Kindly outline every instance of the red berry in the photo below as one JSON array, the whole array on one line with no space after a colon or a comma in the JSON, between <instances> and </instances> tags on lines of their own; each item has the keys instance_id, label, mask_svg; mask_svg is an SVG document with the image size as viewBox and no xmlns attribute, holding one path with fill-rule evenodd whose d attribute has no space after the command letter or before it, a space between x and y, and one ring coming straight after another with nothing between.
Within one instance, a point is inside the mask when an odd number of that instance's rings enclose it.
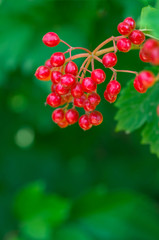
<instances>
[{"instance_id":1,"label":"red berry","mask_svg":"<svg viewBox=\"0 0 159 240\"><path fill-rule=\"evenodd\" d=\"M65 120L62 121L57 123L57 125L61 128L66 128L68 126L68 122Z\"/></svg>"},{"instance_id":2,"label":"red berry","mask_svg":"<svg viewBox=\"0 0 159 240\"><path fill-rule=\"evenodd\" d=\"M78 83L76 83L76 84L72 86L71 91L71 93L74 98L78 98L82 96L83 95L83 91L82 84Z\"/></svg>"},{"instance_id":3,"label":"red berry","mask_svg":"<svg viewBox=\"0 0 159 240\"><path fill-rule=\"evenodd\" d=\"M145 37L144 33L139 30L133 30L129 36L130 41L134 44L137 45L139 45L143 43L145 39Z\"/></svg>"},{"instance_id":4,"label":"red berry","mask_svg":"<svg viewBox=\"0 0 159 240\"><path fill-rule=\"evenodd\" d=\"M89 118L91 124L95 126L100 125L102 123L103 119L103 115L98 111L93 111L95 112L90 113Z\"/></svg>"},{"instance_id":5,"label":"red berry","mask_svg":"<svg viewBox=\"0 0 159 240\"><path fill-rule=\"evenodd\" d=\"M147 87L146 89L138 80L138 77L137 76L134 80L134 84L133 82L134 86L134 87L136 90L137 91L140 93L145 93L147 91Z\"/></svg>"},{"instance_id":6,"label":"red berry","mask_svg":"<svg viewBox=\"0 0 159 240\"><path fill-rule=\"evenodd\" d=\"M120 22L122 23L119 23L117 28L118 32L122 35L126 35L130 34L131 30L131 29L130 25L125 22Z\"/></svg>"},{"instance_id":7,"label":"red berry","mask_svg":"<svg viewBox=\"0 0 159 240\"><path fill-rule=\"evenodd\" d=\"M59 36L55 33L53 32L49 32L45 34L42 40L45 45L49 47L53 47L57 46L60 42Z\"/></svg>"},{"instance_id":8,"label":"red berry","mask_svg":"<svg viewBox=\"0 0 159 240\"><path fill-rule=\"evenodd\" d=\"M63 109L59 108L59 109L54 110L52 114L52 120L56 123L63 121L65 116Z\"/></svg>"},{"instance_id":9,"label":"red berry","mask_svg":"<svg viewBox=\"0 0 159 240\"><path fill-rule=\"evenodd\" d=\"M128 24L130 26L131 30L135 29L136 25L135 20L131 17L127 17L123 22Z\"/></svg>"},{"instance_id":10,"label":"red berry","mask_svg":"<svg viewBox=\"0 0 159 240\"><path fill-rule=\"evenodd\" d=\"M62 66L65 62L65 55L61 52L57 52L53 54L52 53L51 60L50 58L52 66L54 67L58 67Z\"/></svg>"},{"instance_id":11,"label":"red berry","mask_svg":"<svg viewBox=\"0 0 159 240\"><path fill-rule=\"evenodd\" d=\"M73 109L69 109L66 113L65 116L66 120L69 124L73 124L77 122L79 117L79 114L77 110Z\"/></svg>"},{"instance_id":12,"label":"red berry","mask_svg":"<svg viewBox=\"0 0 159 240\"><path fill-rule=\"evenodd\" d=\"M145 71L147 70L140 72L138 76L138 81L145 87L143 88L148 88L152 86L155 82L155 77L153 73L149 71Z\"/></svg>"},{"instance_id":13,"label":"red berry","mask_svg":"<svg viewBox=\"0 0 159 240\"><path fill-rule=\"evenodd\" d=\"M49 58L45 63L45 66L49 68L50 70L52 67L51 62Z\"/></svg>"},{"instance_id":14,"label":"red berry","mask_svg":"<svg viewBox=\"0 0 159 240\"><path fill-rule=\"evenodd\" d=\"M66 88L70 88L74 85L76 81L75 77L71 74L64 74L61 78L61 84Z\"/></svg>"},{"instance_id":15,"label":"red berry","mask_svg":"<svg viewBox=\"0 0 159 240\"><path fill-rule=\"evenodd\" d=\"M56 86L57 85L53 84L51 86L51 91L54 92L55 92Z\"/></svg>"},{"instance_id":16,"label":"red berry","mask_svg":"<svg viewBox=\"0 0 159 240\"><path fill-rule=\"evenodd\" d=\"M82 82L82 86L84 91L89 93L95 91L97 87L97 84L91 79L93 78L87 77L85 78L84 78Z\"/></svg>"},{"instance_id":17,"label":"red berry","mask_svg":"<svg viewBox=\"0 0 159 240\"><path fill-rule=\"evenodd\" d=\"M91 93L90 95L89 93L88 99L91 104L96 106L100 103L101 99L99 95L100 94L95 93Z\"/></svg>"},{"instance_id":18,"label":"red berry","mask_svg":"<svg viewBox=\"0 0 159 240\"><path fill-rule=\"evenodd\" d=\"M157 40L153 39L148 39L147 41L146 39L146 43L145 41L143 48L146 50L144 51L150 52L155 48L158 46L159 46L159 42Z\"/></svg>"},{"instance_id":19,"label":"red berry","mask_svg":"<svg viewBox=\"0 0 159 240\"><path fill-rule=\"evenodd\" d=\"M47 104L53 107L57 107L60 106L61 102L61 98L57 93L53 92L54 93L51 93L48 95L46 100Z\"/></svg>"},{"instance_id":20,"label":"red berry","mask_svg":"<svg viewBox=\"0 0 159 240\"><path fill-rule=\"evenodd\" d=\"M141 61L146 62L150 62L151 59L149 55L145 50L146 49L142 48L139 53L139 58L140 56Z\"/></svg>"},{"instance_id":21,"label":"red berry","mask_svg":"<svg viewBox=\"0 0 159 240\"><path fill-rule=\"evenodd\" d=\"M128 52L131 48L131 41L130 40L126 38L121 38L123 39L119 39L117 42L117 46L118 50L124 52Z\"/></svg>"},{"instance_id":22,"label":"red berry","mask_svg":"<svg viewBox=\"0 0 159 240\"><path fill-rule=\"evenodd\" d=\"M68 74L68 73L73 75L76 76L78 72L78 68L76 64L77 63L72 62L68 62L65 68L65 73Z\"/></svg>"},{"instance_id":23,"label":"red berry","mask_svg":"<svg viewBox=\"0 0 159 240\"><path fill-rule=\"evenodd\" d=\"M51 73L49 68L45 66L41 66L39 67L38 67L35 73L36 78L40 80L46 81L50 80L50 73Z\"/></svg>"},{"instance_id":24,"label":"red berry","mask_svg":"<svg viewBox=\"0 0 159 240\"><path fill-rule=\"evenodd\" d=\"M117 57L115 53L108 53L104 55L102 60L103 64L106 68L109 68L115 66L117 62Z\"/></svg>"},{"instance_id":25,"label":"red berry","mask_svg":"<svg viewBox=\"0 0 159 240\"><path fill-rule=\"evenodd\" d=\"M92 80L96 83L99 84L104 82L106 78L106 76L105 72L101 69L94 69L96 70L92 71L91 76Z\"/></svg>"},{"instance_id":26,"label":"red berry","mask_svg":"<svg viewBox=\"0 0 159 240\"><path fill-rule=\"evenodd\" d=\"M84 103L87 98L85 94L83 95L82 96L78 98L74 98L74 105L77 107L83 107L84 105Z\"/></svg>"},{"instance_id":27,"label":"red berry","mask_svg":"<svg viewBox=\"0 0 159 240\"><path fill-rule=\"evenodd\" d=\"M109 82L106 89L109 95L113 96L119 94L120 90L121 90L121 86L119 82L115 80L113 80Z\"/></svg>"},{"instance_id":28,"label":"red berry","mask_svg":"<svg viewBox=\"0 0 159 240\"><path fill-rule=\"evenodd\" d=\"M69 89L64 88L62 84L60 83L59 82L56 86L55 90L57 94L62 95L64 95L68 93L69 91Z\"/></svg>"},{"instance_id":29,"label":"red berry","mask_svg":"<svg viewBox=\"0 0 159 240\"><path fill-rule=\"evenodd\" d=\"M60 82L62 75L62 73L58 71L52 71L51 76L51 80L54 84L58 84Z\"/></svg>"},{"instance_id":30,"label":"red berry","mask_svg":"<svg viewBox=\"0 0 159 240\"><path fill-rule=\"evenodd\" d=\"M108 102L112 103L116 101L117 95L111 95L106 91L108 90L105 90L104 95L104 97Z\"/></svg>"},{"instance_id":31,"label":"red berry","mask_svg":"<svg viewBox=\"0 0 159 240\"><path fill-rule=\"evenodd\" d=\"M91 128L92 127L92 123L91 125L88 115L84 114L86 115L82 115L79 119L79 125L83 130L87 130Z\"/></svg>"},{"instance_id":32,"label":"red berry","mask_svg":"<svg viewBox=\"0 0 159 240\"><path fill-rule=\"evenodd\" d=\"M151 53L151 63L154 65L159 65L159 47L157 47L153 49Z\"/></svg>"},{"instance_id":33,"label":"red berry","mask_svg":"<svg viewBox=\"0 0 159 240\"><path fill-rule=\"evenodd\" d=\"M88 99L87 98L84 102L83 106L84 110L88 112L93 111L95 110L96 106L97 105L92 105Z\"/></svg>"}]
</instances>

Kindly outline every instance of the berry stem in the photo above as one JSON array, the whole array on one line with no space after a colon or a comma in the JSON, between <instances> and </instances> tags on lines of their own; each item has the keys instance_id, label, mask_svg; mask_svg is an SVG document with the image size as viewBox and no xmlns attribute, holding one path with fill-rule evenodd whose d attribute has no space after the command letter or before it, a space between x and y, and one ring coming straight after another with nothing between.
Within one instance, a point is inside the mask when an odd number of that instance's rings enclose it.
<instances>
[{"instance_id":1,"label":"berry stem","mask_svg":"<svg viewBox=\"0 0 159 240\"><path fill-rule=\"evenodd\" d=\"M93 57L91 61L92 71L94 71L94 61Z\"/></svg>"},{"instance_id":2,"label":"berry stem","mask_svg":"<svg viewBox=\"0 0 159 240\"><path fill-rule=\"evenodd\" d=\"M95 59L101 63L102 63L102 60L98 57L94 55L93 58L94 56L94 60Z\"/></svg>"},{"instance_id":3,"label":"berry stem","mask_svg":"<svg viewBox=\"0 0 159 240\"><path fill-rule=\"evenodd\" d=\"M121 38L123 38L123 36L121 36L115 37L113 36L109 38L104 41L99 45L97 46L93 52L93 54L97 54L95 53L105 45L111 41L117 40Z\"/></svg>"},{"instance_id":4,"label":"berry stem","mask_svg":"<svg viewBox=\"0 0 159 240\"><path fill-rule=\"evenodd\" d=\"M72 48L69 44L62 40L59 40L70 48Z\"/></svg>"},{"instance_id":5,"label":"berry stem","mask_svg":"<svg viewBox=\"0 0 159 240\"><path fill-rule=\"evenodd\" d=\"M85 48L81 47L73 47L72 50L78 50L79 49L85 51L90 54L92 54L92 52Z\"/></svg>"},{"instance_id":6,"label":"berry stem","mask_svg":"<svg viewBox=\"0 0 159 240\"><path fill-rule=\"evenodd\" d=\"M131 73L137 75L138 75L138 72L134 71L124 70L117 70L113 68L109 68L114 72L122 72Z\"/></svg>"},{"instance_id":7,"label":"berry stem","mask_svg":"<svg viewBox=\"0 0 159 240\"><path fill-rule=\"evenodd\" d=\"M91 60L90 56L87 61L87 65L86 63L85 68L86 69L89 67ZM83 77L84 79L85 71L87 70L84 70L81 76L81 78L80 82L81 84Z\"/></svg>"}]
</instances>

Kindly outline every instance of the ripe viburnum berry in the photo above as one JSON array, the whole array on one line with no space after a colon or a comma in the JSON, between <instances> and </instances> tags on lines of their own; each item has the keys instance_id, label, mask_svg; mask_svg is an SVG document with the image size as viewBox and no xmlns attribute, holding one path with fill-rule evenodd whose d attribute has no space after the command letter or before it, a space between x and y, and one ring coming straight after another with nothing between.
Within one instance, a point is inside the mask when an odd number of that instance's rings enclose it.
<instances>
[{"instance_id":1,"label":"ripe viburnum berry","mask_svg":"<svg viewBox=\"0 0 159 240\"><path fill-rule=\"evenodd\" d=\"M54 84L58 84L60 82L62 75L62 73L58 71L52 71L51 76L51 80Z\"/></svg>"},{"instance_id":2,"label":"ripe viburnum berry","mask_svg":"<svg viewBox=\"0 0 159 240\"><path fill-rule=\"evenodd\" d=\"M65 69L65 73L68 74L68 73L73 75L76 76L78 72L78 68L76 64L77 63L72 62L68 62L66 65Z\"/></svg>"},{"instance_id":3,"label":"ripe viburnum berry","mask_svg":"<svg viewBox=\"0 0 159 240\"><path fill-rule=\"evenodd\" d=\"M131 29L130 25L125 22L120 22L122 23L119 23L117 28L118 32L122 35L129 35L131 31Z\"/></svg>"},{"instance_id":4,"label":"ripe viburnum berry","mask_svg":"<svg viewBox=\"0 0 159 240\"><path fill-rule=\"evenodd\" d=\"M106 68L114 67L116 65L117 61L117 57L115 53L108 53L104 55L102 60L103 64Z\"/></svg>"},{"instance_id":5,"label":"ripe viburnum berry","mask_svg":"<svg viewBox=\"0 0 159 240\"><path fill-rule=\"evenodd\" d=\"M79 125L83 130L87 130L91 128L92 126L92 124L90 122L89 116L85 114L86 115L82 115L79 119Z\"/></svg>"},{"instance_id":6,"label":"ripe viburnum berry","mask_svg":"<svg viewBox=\"0 0 159 240\"><path fill-rule=\"evenodd\" d=\"M124 52L128 52L131 48L131 41L130 40L126 38L121 38L123 39L119 39L117 42L117 46L118 50Z\"/></svg>"},{"instance_id":7,"label":"ripe viburnum berry","mask_svg":"<svg viewBox=\"0 0 159 240\"><path fill-rule=\"evenodd\" d=\"M130 26L131 30L135 29L136 25L135 20L131 17L127 17L123 22L128 24Z\"/></svg>"},{"instance_id":8,"label":"ripe viburnum berry","mask_svg":"<svg viewBox=\"0 0 159 240\"><path fill-rule=\"evenodd\" d=\"M143 48L144 48L146 52L151 52L155 47L159 46L159 42L157 40L153 39L149 39L144 43Z\"/></svg>"},{"instance_id":9,"label":"ripe viburnum berry","mask_svg":"<svg viewBox=\"0 0 159 240\"><path fill-rule=\"evenodd\" d=\"M141 61L146 62L150 62L151 60L150 56L149 55L145 50L146 49L142 48L139 53L139 58L140 56Z\"/></svg>"},{"instance_id":10,"label":"ripe viburnum berry","mask_svg":"<svg viewBox=\"0 0 159 240\"><path fill-rule=\"evenodd\" d=\"M95 91L97 87L97 84L91 79L93 78L87 77L83 79L82 84L83 90L88 93Z\"/></svg>"},{"instance_id":11,"label":"ripe viburnum berry","mask_svg":"<svg viewBox=\"0 0 159 240\"><path fill-rule=\"evenodd\" d=\"M113 80L109 82L106 89L109 95L118 95L121 89L121 86L119 82L115 80Z\"/></svg>"},{"instance_id":12,"label":"ripe viburnum berry","mask_svg":"<svg viewBox=\"0 0 159 240\"><path fill-rule=\"evenodd\" d=\"M90 93L88 97L88 99L91 104L96 106L100 103L101 99L99 95L100 94L94 93Z\"/></svg>"},{"instance_id":13,"label":"ripe viburnum berry","mask_svg":"<svg viewBox=\"0 0 159 240\"><path fill-rule=\"evenodd\" d=\"M151 53L151 63L154 65L159 65L159 47L157 47L153 49Z\"/></svg>"},{"instance_id":14,"label":"ripe viburnum berry","mask_svg":"<svg viewBox=\"0 0 159 240\"><path fill-rule=\"evenodd\" d=\"M105 72L101 69L94 69L96 70L92 71L91 76L92 80L96 83L99 84L104 82L106 78L106 76Z\"/></svg>"},{"instance_id":15,"label":"ripe viburnum berry","mask_svg":"<svg viewBox=\"0 0 159 240\"><path fill-rule=\"evenodd\" d=\"M70 88L74 85L76 81L75 76L74 76L71 74L64 74L61 78L61 84L66 88Z\"/></svg>"},{"instance_id":16,"label":"ripe viburnum berry","mask_svg":"<svg viewBox=\"0 0 159 240\"><path fill-rule=\"evenodd\" d=\"M83 106L84 110L90 112L95 110L96 106L97 105L92 105L88 99L87 98L84 102Z\"/></svg>"},{"instance_id":17,"label":"ripe viburnum berry","mask_svg":"<svg viewBox=\"0 0 159 240\"><path fill-rule=\"evenodd\" d=\"M87 98L85 94L83 95L82 96L78 98L74 98L74 105L77 107L83 107L84 105L84 103Z\"/></svg>"},{"instance_id":18,"label":"ripe viburnum berry","mask_svg":"<svg viewBox=\"0 0 159 240\"><path fill-rule=\"evenodd\" d=\"M57 46L60 42L59 36L55 33L53 32L49 32L45 34L42 40L45 45L49 47L53 47Z\"/></svg>"},{"instance_id":19,"label":"ripe viburnum berry","mask_svg":"<svg viewBox=\"0 0 159 240\"><path fill-rule=\"evenodd\" d=\"M62 66L65 62L65 55L61 52L57 52L53 54L52 55L50 59L51 63L53 67L58 67Z\"/></svg>"},{"instance_id":20,"label":"ripe viburnum berry","mask_svg":"<svg viewBox=\"0 0 159 240\"><path fill-rule=\"evenodd\" d=\"M77 110L73 109L69 109L65 114L66 121L70 124L72 125L73 124L77 122L79 117L79 114Z\"/></svg>"},{"instance_id":21,"label":"ripe viburnum berry","mask_svg":"<svg viewBox=\"0 0 159 240\"><path fill-rule=\"evenodd\" d=\"M76 83L72 86L71 91L71 93L74 98L78 98L82 96L83 95L83 91L82 84L78 83Z\"/></svg>"},{"instance_id":22,"label":"ripe viburnum berry","mask_svg":"<svg viewBox=\"0 0 159 240\"><path fill-rule=\"evenodd\" d=\"M100 125L102 123L103 119L103 115L98 111L93 111L95 112L90 113L89 119L91 124L95 126Z\"/></svg>"},{"instance_id":23,"label":"ripe viburnum berry","mask_svg":"<svg viewBox=\"0 0 159 240\"><path fill-rule=\"evenodd\" d=\"M143 88L148 88L154 85L155 81L155 77L153 73L150 71L145 71L147 70L140 72L138 76L138 81L145 87Z\"/></svg>"},{"instance_id":24,"label":"ripe viburnum berry","mask_svg":"<svg viewBox=\"0 0 159 240\"><path fill-rule=\"evenodd\" d=\"M56 86L57 85L53 84L51 86L51 92L55 92Z\"/></svg>"},{"instance_id":25,"label":"ripe viburnum berry","mask_svg":"<svg viewBox=\"0 0 159 240\"><path fill-rule=\"evenodd\" d=\"M64 119L64 120L57 123L57 125L61 128L65 128L69 125L67 121Z\"/></svg>"},{"instance_id":26,"label":"ripe viburnum berry","mask_svg":"<svg viewBox=\"0 0 159 240\"><path fill-rule=\"evenodd\" d=\"M104 95L104 97L108 102L112 103L116 101L117 95L111 95L106 91L108 90L105 90Z\"/></svg>"},{"instance_id":27,"label":"ripe viburnum berry","mask_svg":"<svg viewBox=\"0 0 159 240\"><path fill-rule=\"evenodd\" d=\"M134 44L137 45L139 45L143 43L145 39L145 37L144 33L139 30L133 30L129 36L130 41Z\"/></svg>"},{"instance_id":28,"label":"ripe viburnum berry","mask_svg":"<svg viewBox=\"0 0 159 240\"><path fill-rule=\"evenodd\" d=\"M145 93L147 91L147 87L146 89L138 80L138 77L137 76L134 80L134 84L133 82L134 86L134 87L136 90L137 91L140 93Z\"/></svg>"},{"instance_id":29,"label":"ripe viburnum berry","mask_svg":"<svg viewBox=\"0 0 159 240\"><path fill-rule=\"evenodd\" d=\"M42 66L38 67L35 73L36 78L40 80L47 81L51 80L50 79L50 73L51 73L49 68L45 66Z\"/></svg>"},{"instance_id":30,"label":"ripe viburnum berry","mask_svg":"<svg viewBox=\"0 0 159 240\"><path fill-rule=\"evenodd\" d=\"M63 121L65 116L64 110L61 108L54 110L52 114L52 120L56 123Z\"/></svg>"},{"instance_id":31,"label":"ripe viburnum berry","mask_svg":"<svg viewBox=\"0 0 159 240\"><path fill-rule=\"evenodd\" d=\"M64 88L62 84L60 83L59 82L56 86L55 90L57 94L62 95L64 95L68 93L69 91L69 89Z\"/></svg>"},{"instance_id":32,"label":"ripe viburnum berry","mask_svg":"<svg viewBox=\"0 0 159 240\"><path fill-rule=\"evenodd\" d=\"M50 70L53 66L52 67L51 62L49 58L47 61L46 59L45 66L48 67Z\"/></svg>"},{"instance_id":33,"label":"ripe viburnum berry","mask_svg":"<svg viewBox=\"0 0 159 240\"><path fill-rule=\"evenodd\" d=\"M61 102L61 96L54 92L52 93L51 93L48 95L46 100L47 104L51 106L52 107L56 107L60 106Z\"/></svg>"}]
</instances>

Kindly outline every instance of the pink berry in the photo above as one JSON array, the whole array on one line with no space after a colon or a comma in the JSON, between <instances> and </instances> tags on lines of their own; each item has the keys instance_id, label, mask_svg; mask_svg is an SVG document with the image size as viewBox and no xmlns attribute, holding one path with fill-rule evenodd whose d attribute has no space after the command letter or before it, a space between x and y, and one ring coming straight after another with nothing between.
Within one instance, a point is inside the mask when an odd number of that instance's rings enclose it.
<instances>
[{"instance_id":1,"label":"pink berry","mask_svg":"<svg viewBox=\"0 0 159 240\"><path fill-rule=\"evenodd\" d=\"M76 81L75 76L74 76L71 74L64 74L61 78L61 84L66 88L70 88L74 85Z\"/></svg>"},{"instance_id":2,"label":"pink berry","mask_svg":"<svg viewBox=\"0 0 159 240\"><path fill-rule=\"evenodd\" d=\"M40 80L46 81L50 80L50 73L51 73L49 68L45 66L41 66L39 67L38 67L35 73L36 78Z\"/></svg>"},{"instance_id":3,"label":"pink berry","mask_svg":"<svg viewBox=\"0 0 159 240\"><path fill-rule=\"evenodd\" d=\"M115 80L113 80L109 82L106 89L109 95L113 96L114 95L118 95L121 89L121 86L119 82Z\"/></svg>"},{"instance_id":4,"label":"pink berry","mask_svg":"<svg viewBox=\"0 0 159 240\"><path fill-rule=\"evenodd\" d=\"M64 95L68 93L69 91L69 89L64 88L62 84L60 83L59 82L56 86L55 90L57 94L62 95Z\"/></svg>"},{"instance_id":5,"label":"pink berry","mask_svg":"<svg viewBox=\"0 0 159 240\"><path fill-rule=\"evenodd\" d=\"M62 75L62 73L58 71L52 71L51 76L51 80L54 84L58 84L60 82Z\"/></svg>"},{"instance_id":6,"label":"pink berry","mask_svg":"<svg viewBox=\"0 0 159 240\"><path fill-rule=\"evenodd\" d=\"M87 98L85 94L83 95L82 96L78 98L74 98L74 105L77 107L83 107L84 105L84 103Z\"/></svg>"},{"instance_id":7,"label":"pink berry","mask_svg":"<svg viewBox=\"0 0 159 240\"><path fill-rule=\"evenodd\" d=\"M53 54L52 53L51 60L50 58L52 66L54 67L58 67L62 66L65 62L65 55L61 52L57 52Z\"/></svg>"},{"instance_id":8,"label":"pink berry","mask_svg":"<svg viewBox=\"0 0 159 240\"><path fill-rule=\"evenodd\" d=\"M120 22L122 23L119 23L117 28L118 32L122 35L129 35L131 31L131 29L130 25L125 22Z\"/></svg>"},{"instance_id":9,"label":"pink berry","mask_svg":"<svg viewBox=\"0 0 159 240\"><path fill-rule=\"evenodd\" d=\"M77 83L73 85L71 89L71 93L74 98L78 98L82 96L83 95L83 91L82 84L78 83Z\"/></svg>"},{"instance_id":10,"label":"pink berry","mask_svg":"<svg viewBox=\"0 0 159 240\"><path fill-rule=\"evenodd\" d=\"M48 67L50 70L52 67L50 59L48 59L47 61L46 59L45 66Z\"/></svg>"},{"instance_id":11,"label":"pink berry","mask_svg":"<svg viewBox=\"0 0 159 240\"><path fill-rule=\"evenodd\" d=\"M68 126L68 122L64 119L64 120L57 123L57 125L61 128L66 128Z\"/></svg>"},{"instance_id":12,"label":"pink berry","mask_svg":"<svg viewBox=\"0 0 159 240\"><path fill-rule=\"evenodd\" d=\"M89 93L88 99L91 104L96 106L100 103L101 99L99 95L100 94L95 93L91 93L90 95Z\"/></svg>"},{"instance_id":13,"label":"pink berry","mask_svg":"<svg viewBox=\"0 0 159 240\"><path fill-rule=\"evenodd\" d=\"M145 93L147 91L147 87L146 89L138 80L138 77L137 76L134 80L134 84L133 82L134 86L134 87L136 90L137 91L140 93Z\"/></svg>"},{"instance_id":14,"label":"pink berry","mask_svg":"<svg viewBox=\"0 0 159 240\"><path fill-rule=\"evenodd\" d=\"M95 110L96 106L97 105L92 105L88 99L86 101L85 99L83 106L84 110L88 112L93 111Z\"/></svg>"},{"instance_id":15,"label":"pink berry","mask_svg":"<svg viewBox=\"0 0 159 240\"><path fill-rule=\"evenodd\" d=\"M59 36L55 33L53 32L49 32L45 34L42 40L45 45L49 47L53 47L57 46L60 42Z\"/></svg>"},{"instance_id":16,"label":"pink berry","mask_svg":"<svg viewBox=\"0 0 159 240\"><path fill-rule=\"evenodd\" d=\"M77 63L72 62L68 62L65 68L65 73L68 74L68 73L74 75L75 77L78 73L78 68L76 64Z\"/></svg>"},{"instance_id":17,"label":"pink berry","mask_svg":"<svg viewBox=\"0 0 159 240\"><path fill-rule=\"evenodd\" d=\"M105 72L101 69L94 69L96 70L92 71L91 76L92 80L96 83L99 84L104 82L106 78L106 76Z\"/></svg>"},{"instance_id":18,"label":"pink berry","mask_svg":"<svg viewBox=\"0 0 159 240\"><path fill-rule=\"evenodd\" d=\"M59 108L59 109L54 110L52 114L52 120L56 123L63 121L65 116L63 109Z\"/></svg>"},{"instance_id":19,"label":"pink berry","mask_svg":"<svg viewBox=\"0 0 159 240\"><path fill-rule=\"evenodd\" d=\"M108 102L112 103L116 101L117 95L111 95L106 91L108 90L105 90L104 95L104 97Z\"/></svg>"},{"instance_id":20,"label":"pink berry","mask_svg":"<svg viewBox=\"0 0 159 240\"><path fill-rule=\"evenodd\" d=\"M143 43L145 39L145 37L144 33L139 30L133 30L129 36L130 41L134 44L137 45L139 45Z\"/></svg>"},{"instance_id":21,"label":"pink berry","mask_svg":"<svg viewBox=\"0 0 159 240\"><path fill-rule=\"evenodd\" d=\"M51 93L48 95L46 100L47 104L53 107L57 107L60 106L61 102L61 98L57 93L53 92L54 93Z\"/></svg>"},{"instance_id":22,"label":"pink berry","mask_svg":"<svg viewBox=\"0 0 159 240\"><path fill-rule=\"evenodd\" d=\"M73 124L77 122L79 117L79 114L77 110L73 109L69 109L65 114L66 121L70 124Z\"/></svg>"},{"instance_id":23,"label":"pink berry","mask_svg":"<svg viewBox=\"0 0 159 240\"><path fill-rule=\"evenodd\" d=\"M123 22L128 24L130 26L131 30L135 29L136 25L135 20L131 17L127 17Z\"/></svg>"},{"instance_id":24,"label":"pink berry","mask_svg":"<svg viewBox=\"0 0 159 240\"><path fill-rule=\"evenodd\" d=\"M139 58L140 56L141 61L146 62L150 62L151 59L149 55L144 49L145 48L142 48L139 53Z\"/></svg>"},{"instance_id":25,"label":"pink berry","mask_svg":"<svg viewBox=\"0 0 159 240\"><path fill-rule=\"evenodd\" d=\"M159 47L157 47L153 49L151 53L151 63L154 65L159 65Z\"/></svg>"},{"instance_id":26,"label":"pink berry","mask_svg":"<svg viewBox=\"0 0 159 240\"><path fill-rule=\"evenodd\" d=\"M155 77L153 73L151 71L147 71L145 70L141 72L140 72L138 76L138 81L145 87L143 88L148 88L154 85L155 81Z\"/></svg>"},{"instance_id":27,"label":"pink berry","mask_svg":"<svg viewBox=\"0 0 159 240\"><path fill-rule=\"evenodd\" d=\"M104 55L102 60L103 64L106 68L114 67L116 65L117 61L117 57L115 53L108 53Z\"/></svg>"},{"instance_id":28,"label":"pink berry","mask_svg":"<svg viewBox=\"0 0 159 240\"><path fill-rule=\"evenodd\" d=\"M95 126L100 125L102 123L103 119L103 115L98 111L93 111L95 112L90 113L89 118L91 124Z\"/></svg>"},{"instance_id":29,"label":"pink berry","mask_svg":"<svg viewBox=\"0 0 159 240\"><path fill-rule=\"evenodd\" d=\"M92 127L92 123L91 125L88 115L84 114L86 115L82 115L79 119L79 125L83 130L87 130L91 128Z\"/></svg>"},{"instance_id":30,"label":"pink berry","mask_svg":"<svg viewBox=\"0 0 159 240\"><path fill-rule=\"evenodd\" d=\"M82 84L83 90L88 93L95 91L97 87L97 84L91 79L93 78L87 77L83 79Z\"/></svg>"},{"instance_id":31,"label":"pink berry","mask_svg":"<svg viewBox=\"0 0 159 240\"><path fill-rule=\"evenodd\" d=\"M118 50L124 52L128 52L131 48L131 41L130 40L126 38L121 38L123 39L119 39L117 42L117 46Z\"/></svg>"}]
</instances>

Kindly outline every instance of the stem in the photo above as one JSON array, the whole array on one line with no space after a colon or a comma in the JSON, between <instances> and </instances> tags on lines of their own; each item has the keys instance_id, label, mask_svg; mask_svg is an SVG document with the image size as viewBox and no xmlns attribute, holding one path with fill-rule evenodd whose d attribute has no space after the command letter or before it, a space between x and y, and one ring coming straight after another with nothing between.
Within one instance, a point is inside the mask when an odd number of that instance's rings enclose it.
<instances>
[{"instance_id":1,"label":"stem","mask_svg":"<svg viewBox=\"0 0 159 240\"><path fill-rule=\"evenodd\" d=\"M88 56L83 63L80 68L78 75L80 74L88 60L89 60L90 56Z\"/></svg>"},{"instance_id":2,"label":"stem","mask_svg":"<svg viewBox=\"0 0 159 240\"><path fill-rule=\"evenodd\" d=\"M101 63L102 63L102 61L99 57L95 56L93 56L94 58L95 59Z\"/></svg>"},{"instance_id":3,"label":"stem","mask_svg":"<svg viewBox=\"0 0 159 240\"><path fill-rule=\"evenodd\" d=\"M131 73L137 75L138 73L139 72L127 70L117 70L113 68L109 68L114 72L122 72Z\"/></svg>"},{"instance_id":4,"label":"stem","mask_svg":"<svg viewBox=\"0 0 159 240\"><path fill-rule=\"evenodd\" d=\"M88 61L85 67L87 69L89 67L91 60L92 59L88 58ZM83 78L85 74L85 70L84 70L81 76L81 78L80 83L81 83Z\"/></svg>"},{"instance_id":5,"label":"stem","mask_svg":"<svg viewBox=\"0 0 159 240\"><path fill-rule=\"evenodd\" d=\"M78 50L79 49L85 51L90 54L92 54L92 52L85 48L81 47L73 47L72 50Z\"/></svg>"},{"instance_id":6,"label":"stem","mask_svg":"<svg viewBox=\"0 0 159 240\"><path fill-rule=\"evenodd\" d=\"M59 40L66 45L70 48L72 47L69 45L69 44L62 40Z\"/></svg>"},{"instance_id":7,"label":"stem","mask_svg":"<svg viewBox=\"0 0 159 240\"><path fill-rule=\"evenodd\" d=\"M109 38L96 47L94 51L93 50L93 54L94 54L105 45L111 41L121 39L119 38L123 38L123 36L121 36L115 37L113 36Z\"/></svg>"},{"instance_id":8,"label":"stem","mask_svg":"<svg viewBox=\"0 0 159 240\"><path fill-rule=\"evenodd\" d=\"M91 61L92 71L94 71L94 61L93 57Z\"/></svg>"},{"instance_id":9,"label":"stem","mask_svg":"<svg viewBox=\"0 0 159 240\"><path fill-rule=\"evenodd\" d=\"M95 55L98 56L102 55L106 53L114 51L114 47L110 47L110 48L103 49L99 51L97 51Z\"/></svg>"},{"instance_id":10,"label":"stem","mask_svg":"<svg viewBox=\"0 0 159 240\"><path fill-rule=\"evenodd\" d=\"M73 60L84 57L88 57L90 55L88 53L84 53L82 54L78 54L71 57L71 60ZM69 62L70 61L70 57L68 58L67 58L65 62Z\"/></svg>"}]
</instances>

